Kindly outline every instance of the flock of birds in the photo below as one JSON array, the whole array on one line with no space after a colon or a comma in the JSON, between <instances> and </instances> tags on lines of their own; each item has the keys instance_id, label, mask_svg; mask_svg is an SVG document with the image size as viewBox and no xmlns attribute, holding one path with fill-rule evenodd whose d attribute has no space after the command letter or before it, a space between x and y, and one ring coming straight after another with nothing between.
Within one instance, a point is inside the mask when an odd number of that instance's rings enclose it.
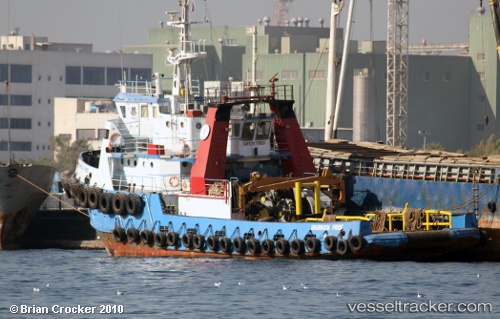
<instances>
[{"instance_id":1,"label":"flock of birds","mask_svg":"<svg viewBox=\"0 0 500 319\"><path fill-rule=\"evenodd\" d=\"M300 286L305 290L311 289L313 287L310 285L305 283L301 283ZM122 290L117 290L115 295L123 295L127 292ZM423 294L419 292L417 292L417 298L424 298L427 297ZM283 285L282 288L284 290L289 290L293 287L291 286ZM216 287L220 287L223 283L220 281L214 283L215 288ZM36 287L34 287L32 291L36 293L40 292L40 288ZM342 295L341 294L337 292L335 296L337 297L341 297ZM238 282L238 286L239 284L241 286L246 284L243 282ZM477 278L483 277L482 276L482 275L478 273ZM47 289L49 286L50 288L50 284L46 284Z\"/></svg>"}]
</instances>

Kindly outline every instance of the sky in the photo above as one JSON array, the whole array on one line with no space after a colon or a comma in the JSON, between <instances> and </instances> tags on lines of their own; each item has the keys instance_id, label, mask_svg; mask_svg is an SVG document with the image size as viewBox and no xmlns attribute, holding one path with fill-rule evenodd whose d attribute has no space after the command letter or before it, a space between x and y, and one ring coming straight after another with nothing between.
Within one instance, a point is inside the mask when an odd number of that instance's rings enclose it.
<instances>
[{"instance_id":1,"label":"sky","mask_svg":"<svg viewBox=\"0 0 500 319\"><path fill-rule=\"evenodd\" d=\"M96 52L115 51L126 45L138 45L147 44L148 29L159 27L159 21L168 21L165 11L178 11L177 0L33 0L0 0L0 35L6 35L17 26L21 35L47 36L51 42L92 43ZM471 15L476 15L480 0L409 0L409 44L418 44L425 38L428 44L435 43L468 42L468 22ZM209 20L213 26L248 26L257 25L257 21L265 16L272 17L276 0L195 0L196 9L192 16L192 20ZM372 32L374 40L385 40L387 36L387 0L357 0L352 33L352 40L364 41L369 40ZM311 26L319 26L318 19L322 17L325 21L325 26L329 26L331 0L293 0L289 6L288 18L297 17L309 18ZM341 27L345 27L349 4L347 0L341 15ZM489 15L488 0L484 0L485 14ZM372 12L372 23L370 23L370 12Z\"/></svg>"}]
</instances>

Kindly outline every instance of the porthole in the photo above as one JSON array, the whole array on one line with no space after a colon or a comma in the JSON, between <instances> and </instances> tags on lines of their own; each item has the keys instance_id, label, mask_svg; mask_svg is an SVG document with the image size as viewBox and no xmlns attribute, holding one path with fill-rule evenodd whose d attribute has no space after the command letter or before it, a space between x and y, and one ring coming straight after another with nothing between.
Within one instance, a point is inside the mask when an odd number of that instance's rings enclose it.
<instances>
[{"instance_id":1,"label":"porthole","mask_svg":"<svg viewBox=\"0 0 500 319\"><path fill-rule=\"evenodd\" d=\"M154 165L152 161L150 164L151 169L152 168L153 168Z\"/></svg>"},{"instance_id":2,"label":"porthole","mask_svg":"<svg viewBox=\"0 0 500 319\"><path fill-rule=\"evenodd\" d=\"M195 125L196 129L201 129L202 125L201 123L196 123L196 127Z\"/></svg>"}]
</instances>

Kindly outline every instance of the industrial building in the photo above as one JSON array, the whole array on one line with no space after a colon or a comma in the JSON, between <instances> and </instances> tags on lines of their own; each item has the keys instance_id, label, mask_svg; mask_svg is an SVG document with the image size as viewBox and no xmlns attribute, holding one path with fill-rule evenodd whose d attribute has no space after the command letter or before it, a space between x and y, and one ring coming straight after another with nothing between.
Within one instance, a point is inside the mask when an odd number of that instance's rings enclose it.
<instances>
[{"instance_id":1,"label":"industrial building","mask_svg":"<svg viewBox=\"0 0 500 319\"><path fill-rule=\"evenodd\" d=\"M467 150L496 132L499 124L497 119L498 61L491 17L479 13L470 17L469 43L464 45L429 45L412 46L408 60L408 115L406 148L422 148L424 138L427 143L438 142L450 151ZM201 26L192 28L192 37L204 45L208 54L206 59L193 63L193 78L201 81L210 80L222 81L221 88L230 87L230 81L249 81L251 77L253 49L255 44L258 60L255 75L258 83L263 84L276 74L279 79L278 84L293 84L297 108L296 113L302 126L308 128L324 128L325 122L326 86L329 28L324 26L321 21L314 26L307 20L292 19L287 26L272 26L265 19L256 26L257 36L253 42L253 27L211 27ZM339 115L339 138L352 139L354 93L361 90L353 87L353 78L362 74L369 77L374 94L372 101L376 136L371 137L377 141L384 141L386 134L386 108L387 62L385 41L361 42L351 41L349 47L350 54L344 90L344 96ZM169 50L179 41L176 29L162 27L149 30L148 45L124 47L125 52L153 54L153 71L171 75L171 66L164 67ZM341 57L343 30L339 30L340 37L337 57ZM164 87L171 87L169 79L165 77Z\"/></svg>"}]
</instances>

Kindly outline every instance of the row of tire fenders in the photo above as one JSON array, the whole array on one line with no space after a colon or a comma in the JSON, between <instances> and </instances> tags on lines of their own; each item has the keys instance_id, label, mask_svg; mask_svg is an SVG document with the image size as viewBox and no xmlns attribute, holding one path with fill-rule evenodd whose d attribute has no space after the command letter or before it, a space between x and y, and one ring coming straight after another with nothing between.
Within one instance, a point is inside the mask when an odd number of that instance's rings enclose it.
<instances>
[{"instance_id":1,"label":"row of tire fenders","mask_svg":"<svg viewBox=\"0 0 500 319\"><path fill-rule=\"evenodd\" d=\"M135 193L121 193L119 192L115 193L103 192L101 188L97 187L90 187L77 183L70 186L70 190L67 194L69 198L73 197L79 206L85 208L98 209L105 214L130 215L134 216L142 213L143 203L141 196Z\"/></svg>"},{"instance_id":2,"label":"row of tire fenders","mask_svg":"<svg viewBox=\"0 0 500 319\"><path fill-rule=\"evenodd\" d=\"M289 241L284 238L278 238L276 241L271 239L265 239L261 241L254 237L249 238L246 240L242 237L236 237L232 240L228 237L223 237L212 235L207 238L201 234L185 233L181 236L175 231L154 233L149 230L143 230L139 232L136 228L129 228L125 231L121 226L117 226L113 231L113 239L117 242L134 244L155 245L156 247L165 249L171 246L174 250L182 247L186 250L196 250L203 252L208 249L216 253L220 252L233 255L233 251L241 255L246 255L248 251L251 255L258 256L262 254L272 256L276 254L287 256L291 253L298 256L305 254L306 252L313 253L319 253L321 250L321 241L315 237L311 236L305 240L298 238ZM324 248L332 253L344 255L351 251L354 252L360 251L363 247L363 237L359 235L354 236L350 236L346 239L338 238L332 235L326 235L324 239Z\"/></svg>"}]
</instances>

